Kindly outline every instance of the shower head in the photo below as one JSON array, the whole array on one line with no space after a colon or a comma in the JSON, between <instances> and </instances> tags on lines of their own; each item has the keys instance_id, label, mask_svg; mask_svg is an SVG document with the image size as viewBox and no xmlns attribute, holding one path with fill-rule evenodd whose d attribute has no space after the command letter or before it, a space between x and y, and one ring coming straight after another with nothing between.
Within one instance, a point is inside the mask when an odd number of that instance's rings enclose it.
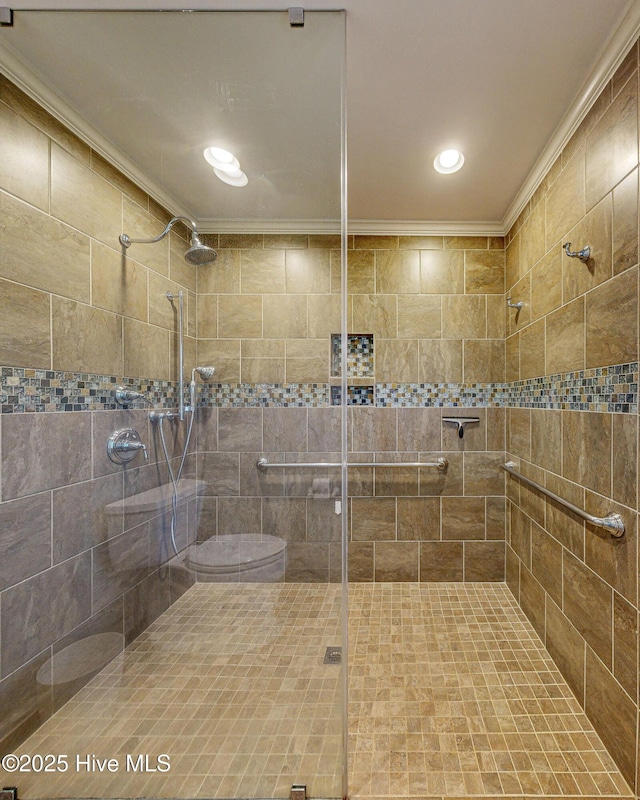
<instances>
[{"instance_id":1,"label":"shower head","mask_svg":"<svg viewBox=\"0 0 640 800\"><path fill-rule=\"evenodd\" d=\"M192 371L192 380L195 381L195 373L197 372L203 380L209 380L212 378L215 371L215 367L211 366L202 366L200 367L195 367Z\"/></svg>"},{"instance_id":2,"label":"shower head","mask_svg":"<svg viewBox=\"0 0 640 800\"><path fill-rule=\"evenodd\" d=\"M215 367L211 366L201 366L192 368L191 380L189 389L190 403L191 412L195 411L196 405L196 385L195 374L197 371L202 380L206 381L211 379L215 371Z\"/></svg>"},{"instance_id":3,"label":"shower head","mask_svg":"<svg viewBox=\"0 0 640 800\"><path fill-rule=\"evenodd\" d=\"M216 250L202 243L196 231L194 230L191 238L190 247L185 253L184 258L189 264L198 266L211 263L215 261L217 257Z\"/></svg>"},{"instance_id":4,"label":"shower head","mask_svg":"<svg viewBox=\"0 0 640 800\"><path fill-rule=\"evenodd\" d=\"M201 241L194 222L188 218L183 216L176 216L171 219L162 233L156 237L151 239L134 239L123 233L118 237L121 244L126 250L131 244L138 243L156 243L162 240L170 231L174 224L180 220L187 222L191 228L192 232L190 246L184 256L187 263L194 265L199 265L211 263L217 258L217 253L214 249L203 244Z\"/></svg>"}]
</instances>

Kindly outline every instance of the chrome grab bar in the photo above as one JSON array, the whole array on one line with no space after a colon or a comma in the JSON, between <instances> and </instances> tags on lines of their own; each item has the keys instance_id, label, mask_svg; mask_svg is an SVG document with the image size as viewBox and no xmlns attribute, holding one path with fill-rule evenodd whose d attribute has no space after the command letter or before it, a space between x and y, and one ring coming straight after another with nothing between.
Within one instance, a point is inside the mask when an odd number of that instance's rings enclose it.
<instances>
[{"instance_id":1,"label":"chrome grab bar","mask_svg":"<svg viewBox=\"0 0 640 800\"><path fill-rule=\"evenodd\" d=\"M526 477L516 470L514 462L507 462L501 466L504 470L522 482L536 489L561 505L565 507L581 518L598 527L604 528L613 536L617 538L621 537L625 531L625 527L622 517L613 511L603 518L593 516L582 509L532 480Z\"/></svg>"},{"instance_id":2,"label":"chrome grab bar","mask_svg":"<svg viewBox=\"0 0 640 800\"><path fill-rule=\"evenodd\" d=\"M348 467L374 467L395 468L406 467L429 468L436 468L443 473L447 471L449 462L446 458L442 457L435 462L352 462L347 464ZM259 470L264 471L274 468L338 468L343 465L339 462L307 462L285 463L270 463L266 457L262 457L256 462L256 466Z\"/></svg>"}]
</instances>

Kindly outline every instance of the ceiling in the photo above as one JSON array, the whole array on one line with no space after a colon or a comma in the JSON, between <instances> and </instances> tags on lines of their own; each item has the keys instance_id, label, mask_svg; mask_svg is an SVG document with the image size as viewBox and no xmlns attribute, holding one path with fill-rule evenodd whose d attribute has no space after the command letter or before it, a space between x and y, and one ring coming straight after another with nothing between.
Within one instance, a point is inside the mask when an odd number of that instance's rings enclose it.
<instances>
[{"instance_id":1,"label":"ceiling","mask_svg":"<svg viewBox=\"0 0 640 800\"><path fill-rule=\"evenodd\" d=\"M346 11L346 96L348 143L348 212L352 232L504 232L630 45L640 26L640 0L341 0L290 0L318 11L342 6ZM75 34L62 14L39 29L17 25L27 0L14 0L16 26L0 30L0 41L40 76L35 81L0 53L4 68L66 120L130 174L146 176L151 194L196 218L204 229L330 229L339 214L341 24L308 12L304 29L289 28L287 15L235 15L236 33L220 24L225 15L161 15L166 29L149 28L125 14L111 14L111 29L87 16ZM233 133L237 155L249 178L249 186L239 190L199 176L201 145L222 144ZM196 10L281 10L287 6L270 0L242 3L190 0L189 7ZM436 153L454 146L466 155L462 171L440 176L431 166ZM38 8L117 9L123 0L73 2L39 0ZM211 114L201 113L204 98L216 95L219 129L212 140ZM153 9L157 0L127 2L127 9ZM176 79L159 104L153 94L174 75ZM186 3L164 0L163 9L181 9ZM55 94L67 97L67 109L56 109ZM217 18L213 29L203 27L209 17Z\"/></svg>"}]
</instances>

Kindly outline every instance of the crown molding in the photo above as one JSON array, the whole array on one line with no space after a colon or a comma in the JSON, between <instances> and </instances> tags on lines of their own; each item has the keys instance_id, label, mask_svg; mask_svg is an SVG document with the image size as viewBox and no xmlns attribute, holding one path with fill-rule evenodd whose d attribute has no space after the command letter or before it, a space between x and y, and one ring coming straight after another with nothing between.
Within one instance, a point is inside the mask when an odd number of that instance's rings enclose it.
<instances>
[{"instance_id":1,"label":"crown molding","mask_svg":"<svg viewBox=\"0 0 640 800\"><path fill-rule=\"evenodd\" d=\"M467 223L440 221L378 221L349 219L347 226L349 235L461 236L502 236L502 228L499 222L471 222ZM297 234L301 233L324 234L340 234L340 220L242 220L207 219L198 221L198 230L203 233L220 233L224 234L259 233Z\"/></svg>"},{"instance_id":2,"label":"crown molding","mask_svg":"<svg viewBox=\"0 0 640 800\"><path fill-rule=\"evenodd\" d=\"M480 221L476 222L441 221L421 221L353 220L349 219L348 224L348 234L365 235L448 236L503 236L501 222Z\"/></svg>"},{"instance_id":3,"label":"crown molding","mask_svg":"<svg viewBox=\"0 0 640 800\"><path fill-rule=\"evenodd\" d=\"M504 235L506 235L535 192L545 176L590 110L640 34L640 0L631 1L618 27L608 40L590 75L582 86L573 102L524 182L506 213L501 224Z\"/></svg>"},{"instance_id":4,"label":"crown molding","mask_svg":"<svg viewBox=\"0 0 640 800\"><path fill-rule=\"evenodd\" d=\"M283 234L327 234L340 235L341 227L339 219L319 220L240 219L205 219L198 219L198 231L202 233L223 234L268 234L272 233Z\"/></svg>"}]
</instances>

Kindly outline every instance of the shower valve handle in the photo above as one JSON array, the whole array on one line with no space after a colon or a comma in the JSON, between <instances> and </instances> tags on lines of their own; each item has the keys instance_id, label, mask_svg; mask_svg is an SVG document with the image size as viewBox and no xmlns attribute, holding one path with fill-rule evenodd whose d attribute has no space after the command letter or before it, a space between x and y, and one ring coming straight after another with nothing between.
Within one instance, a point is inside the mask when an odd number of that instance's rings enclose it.
<instances>
[{"instance_id":1,"label":"shower valve handle","mask_svg":"<svg viewBox=\"0 0 640 800\"><path fill-rule=\"evenodd\" d=\"M139 433L135 430L131 428L126 428L115 431L110 437L107 444L107 452L108 456L114 463L125 464L135 458L139 450L142 450L145 461L149 461L149 457L146 445L141 441Z\"/></svg>"}]
</instances>

